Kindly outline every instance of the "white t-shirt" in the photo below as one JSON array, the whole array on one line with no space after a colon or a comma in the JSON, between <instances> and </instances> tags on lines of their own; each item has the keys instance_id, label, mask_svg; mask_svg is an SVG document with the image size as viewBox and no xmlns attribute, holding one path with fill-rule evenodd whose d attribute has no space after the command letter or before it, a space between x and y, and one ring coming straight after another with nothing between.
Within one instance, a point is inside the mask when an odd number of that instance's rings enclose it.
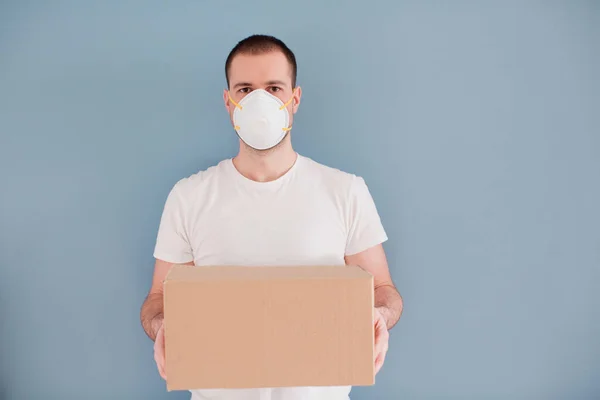
<instances>
[{"instance_id":1,"label":"white t-shirt","mask_svg":"<svg viewBox=\"0 0 600 400\"><path fill-rule=\"evenodd\" d=\"M168 196L160 223L154 257L172 263L184 263L192 261L197 265L344 265L344 256L358 253L388 240L368 188L362 178L325 166L299 154L293 167L279 179L269 182L252 181L239 173L230 158L214 166L177 182ZM351 387L298 387L300 388L192 390L192 399L245 400L347 400Z\"/></svg>"}]
</instances>

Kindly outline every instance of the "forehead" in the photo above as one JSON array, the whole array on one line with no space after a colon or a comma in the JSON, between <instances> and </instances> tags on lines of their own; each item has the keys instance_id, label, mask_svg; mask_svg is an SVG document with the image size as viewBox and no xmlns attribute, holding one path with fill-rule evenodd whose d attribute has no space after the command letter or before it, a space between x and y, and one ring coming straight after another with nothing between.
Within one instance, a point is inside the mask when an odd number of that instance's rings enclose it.
<instances>
[{"instance_id":1,"label":"forehead","mask_svg":"<svg viewBox=\"0 0 600 400\"><path fill-rule=\"evenodd\" d=\"M261 54L239 54L234 57L230 66L229 75L230 85L233 86L237 83L244 82L259 85L269 81L278 80L292 84L291 74L292 75L291 67L287 59L283 53L279 51L273 51Z\"/></svg>"}]
</instances>

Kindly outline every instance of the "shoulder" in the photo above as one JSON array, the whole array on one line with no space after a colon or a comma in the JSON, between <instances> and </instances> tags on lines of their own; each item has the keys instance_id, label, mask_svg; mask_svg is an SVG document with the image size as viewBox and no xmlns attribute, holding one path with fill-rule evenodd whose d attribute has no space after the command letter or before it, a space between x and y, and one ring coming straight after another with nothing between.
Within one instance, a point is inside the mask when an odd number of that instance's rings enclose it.
<instances>
[{"instance_id":1,"label":"shoulder","mask_svg":"<svg viewBox=\"0 0 600 400\"><path fill-rule=\"evenodd\" d=\"M340 193L348 194L358 187L365 185L363 177L332 167L322 164L307 157L302 156L303 161L307 175L319 183L326 186L330 190Z\"/></svg>"},{"instance_id":2,"label":"shoulder","mask_svg":"<svg viewBox=\"0 0 600 400\"><path fill-rule=\"evenodd\" d=\"M184 202L202 193L207 193L213 185L214 185L227 173L227 164L231 159L225 159L217 164L188 176L183 178L176 182L172 189L172 193L181 198Z\"/></svg>"}]
</instances>

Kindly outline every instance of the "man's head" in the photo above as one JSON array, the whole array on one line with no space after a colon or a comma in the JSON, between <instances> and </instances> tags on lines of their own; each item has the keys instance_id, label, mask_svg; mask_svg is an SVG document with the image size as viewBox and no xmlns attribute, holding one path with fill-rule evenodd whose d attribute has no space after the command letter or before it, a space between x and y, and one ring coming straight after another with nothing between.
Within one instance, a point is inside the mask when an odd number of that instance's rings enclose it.
<instances>
[{"instance_id":1,"label":"man's head","mask_svg":"<svg viewBox=\"0 0 600 400\"><path fill-rule=\"evenodd\" d=\"M297 69L297 65L294 53L286 46L284 42L272 36L266 35L252 35L242 40L230 51L225 64L225 72L227 83L229 90L231 85L230 74L231 66L234 59L237 55L263 55L269 53L282 53L289 63L291 82L292 87L296 87Z\"/></svg>"},{"instance_id":2,"label":"man's head","mask_svg":"<svg viewBox=\"0 0 600 400\"><path fill-rule=\"evenodd\" d=\"M233 113L237 104L248 94L257 89L263 89L286 104L290 118L289 128L293 123L293 114L297 111L301 96L301 90L296 85L297 64L293 52L280 40L271 36L263 35L253 35L239 42L231 51L226 61L225 68L228 89L224 90L224 102L233 124Z\"/></svg>"}]
</instances>

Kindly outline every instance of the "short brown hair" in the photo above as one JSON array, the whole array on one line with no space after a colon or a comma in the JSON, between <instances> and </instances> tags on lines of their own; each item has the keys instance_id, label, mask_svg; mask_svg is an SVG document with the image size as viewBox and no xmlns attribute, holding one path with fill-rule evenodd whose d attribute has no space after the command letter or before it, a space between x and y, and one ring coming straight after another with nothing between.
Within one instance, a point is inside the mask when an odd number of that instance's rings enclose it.
<instances>
[{"instance_id":1,"label":"short brown hair","mask_svg":"<svg viewBox=\"0 0 600 400\"><path fill-rule=\"evenodd\" d=\"M295 88L297 75L297 65L294 53L288 48L284 42L272 36L266 35L252 35L242 40L232 49L227 58L225 65L225 72L228 89L230 84L228 75L233 58L239 54L251 54L255 55L267 53L273 51L281 51L287 59L290 65L292 74L292 87Z\"/></svg>"}]
</instances>

